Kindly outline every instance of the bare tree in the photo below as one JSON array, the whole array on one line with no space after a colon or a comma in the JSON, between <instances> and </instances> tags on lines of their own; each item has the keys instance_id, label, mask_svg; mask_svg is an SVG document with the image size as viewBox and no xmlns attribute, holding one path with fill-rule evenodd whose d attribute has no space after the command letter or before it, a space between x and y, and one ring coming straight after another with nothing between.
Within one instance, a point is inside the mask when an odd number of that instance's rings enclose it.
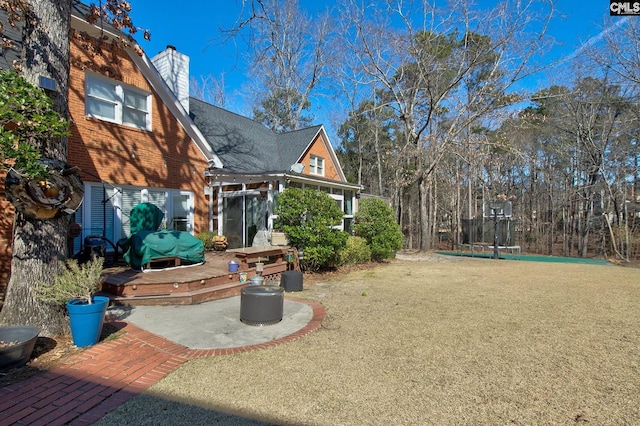
<instances>
[{"instance_id":1,"label":"bare tree","mask_svg":"<svg viewBox=\"0 0 640 426\"><path fill-rule=\"evenodd\" d=\"M250 73L256 98L254 112L258 120L263 122L276 131L294 130L310 122L310 117L305 115L309 108L311 99L326 72L327 60L327 42L329 35L329 20L328 15L309 17L299 8L297 0L253 0L245 11L245 17L226 33L231 38L245 33L250 52L248 61L251 65Z\"/></svg>"},{"instance_id":2,"label":"bare tree","mask_svg":"<svg viewBox=\"0 0 640 426\"><path fill-rule=\"evenodd\" d=\"M219 79L210 74L205 76L201 76L200 81L194 77L191 77L189 88L192 96L199 99L217 106L224 108L226 103L225 81L224 74Z\"/></svg>"},{"instance_id":3,"label":"bare tree","mask_svg":"<svg viewBox=\"0 0 640 426\"><path fill-rule=\"evenodd\" d=\"M532 58L545 47L544 34L552 12L552 4L548 2L502 2L496 8L484 11L472 8L471 1L457 1L448 9L426 2L386 2L363 7L358 1L345 0L338 15L350 23L343 42L357 59L364 73L386 90L387 103L393 107L402 125L402 149L396 154L405 158L404 187L417 189L419 214L419 249L430 249L434 231L434 215L438 208L432 196L434 192L432 174L452 144L463 142L463 131L474 123L521 99L509 92L515 83L531 72ZM534 5L547 7L542 16L536 16Z\"/></svg>"},{"instance_id":4,"label":"bare tree","mask_svg":"<svg viewBox=\"0 0 640 426\"><path fill-rule=\"evenodd\" d=\"M586 50L587 55L596 62L599 66L607 71L611 78L621 86L636 107L631 109L626 118L627 120L626 132L618 136L629 141L628 152L626 157L631 160L618 170L625 170L629 183L621 184L620 192L625 201L623 207L615 214L620 218L618 222L624 225L620 238L622 256L628 258L631 245L630 235L632 230L638 231L636 223L629 220L627 200L635 204L635 199L640 192L640 149L638 141L640 137L639 131L640 115L640 110L637 106L640 101L640 23L632 17L625 17L615 21L602 32L605 41L604 45L595 45Z\"/></svg>"},{"instance_id":5,"label":"bare tree","mask_svg":"<svg viewBox=\"0 0 640 426\"><path fill-rule=\"evenodd\" d=\"M586 50L586 53L598 63L602 68L609 69L615 73L621 81L625 81L636 85L636 87L640 86L640 22L636 19L625 17L603 30L605 42L604 46L594 46Z\"/></svg>"},{"instance_id":6,"label":"bare tree","mask_svg":"<svg viewBox=\"0 0 640 426\"><path fill-rule=\"evenodd\" d=\"M350 112L349 117L338 129L338 135L342 141L338 153L341 158L341 166L351 181L364 185L367 191L375 195L386 197L390 196L389 187L384 183L393 177L393 170L389 168L390 162L389 154L393 149L394 142L392 135L394 131L395 122L391 108L380 108L376 106L376 101L365 100L356 109Z\"/></svg>"}]
</instances>

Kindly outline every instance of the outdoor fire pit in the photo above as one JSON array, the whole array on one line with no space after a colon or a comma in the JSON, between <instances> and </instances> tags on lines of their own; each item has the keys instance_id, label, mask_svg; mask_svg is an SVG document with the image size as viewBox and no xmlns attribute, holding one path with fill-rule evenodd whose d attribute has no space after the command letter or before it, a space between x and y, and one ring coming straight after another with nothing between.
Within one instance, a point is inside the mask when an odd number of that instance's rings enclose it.
<instances>
[{"instance_id":1,"label":"outdoor fire pit","mask_svg":"<svg viewBox=\"0 0 640 426\"><path fill-rule=\"evenodd\" d=\"M24 365L29 361L35 345L40 330L38 328L29 326L9 326L7 327L0 327L0 360L0 370L6 370Z\"/></svg>"},{"instance_id":2,"label":"outdoor fire pit","mask_svg":"<svg viewBox=\"0 0 640 426\"><path fill-rule=\"evenodd\" d=\"M275 324L281 321L283 316L284 293L284 289L278 286L264 285L250 285L241 290L241 299L240 320L247 325L258 326L262 326Z\"/></svg>"}]
</instances>

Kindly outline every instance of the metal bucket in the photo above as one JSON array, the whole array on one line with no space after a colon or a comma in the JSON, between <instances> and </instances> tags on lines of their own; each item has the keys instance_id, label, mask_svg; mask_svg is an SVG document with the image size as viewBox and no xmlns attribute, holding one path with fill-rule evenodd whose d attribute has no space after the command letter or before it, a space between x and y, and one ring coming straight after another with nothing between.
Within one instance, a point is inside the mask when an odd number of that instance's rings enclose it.
<instances>
[{"instance_id":1,"label":"metal bucket","mask_svg":"<svg viewBox=\"0 0 640 426\"><path fill-rule=\"evenodd\" d=\"M254 275L256 276L251 277L250 282L251 280L251 285L263 285L264 281L264 277L263 277L259 275Z\"/></svg>"}]
</instances>

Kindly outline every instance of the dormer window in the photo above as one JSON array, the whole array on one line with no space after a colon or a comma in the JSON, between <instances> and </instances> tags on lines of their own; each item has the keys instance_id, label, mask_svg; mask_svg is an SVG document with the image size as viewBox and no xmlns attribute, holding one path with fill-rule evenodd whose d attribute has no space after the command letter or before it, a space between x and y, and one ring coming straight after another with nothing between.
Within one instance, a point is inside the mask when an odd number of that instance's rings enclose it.
<instances>
[{"instance_id":1,"label":"dormer window","mask_svg":"<svg viewBox=\"0 0 640 426\"><path fill-rule=\"evenodd\" d=\"M324 170L325 168L324 163L324 159L321 157L316 156L311 154L310 159L310 173L315 175L324 176Z\"/></svg>"},{"instance_id":2,"label":"dormer window","mask_svg":"<svg viewBox=\"0 0 640 426\"><path fill-rule=\"evenodd\" d=\"M103 77L91 74L86 74L85 85L85 115L107 121L146 130L151 130L151 94L131 86L126 85L118 81L107 79Z\"/></svg>"}]
</instances>

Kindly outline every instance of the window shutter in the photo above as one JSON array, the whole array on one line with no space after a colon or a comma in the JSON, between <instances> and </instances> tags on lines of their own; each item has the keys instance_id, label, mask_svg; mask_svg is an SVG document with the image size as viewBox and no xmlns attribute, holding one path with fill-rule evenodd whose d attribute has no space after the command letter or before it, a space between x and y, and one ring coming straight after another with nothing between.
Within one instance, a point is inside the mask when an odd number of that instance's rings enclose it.
<instances>
[{"instance_id":1,"label":"window shutter","mask_svg":"<svg viewBox=\"0 0 640 426\"><path fill-rule=\"evenodd\" d=\"M166 224L167 218L167 210L166 206L167 200L167 195L166 191L157 190L149 189L148 192L148 198L149 202L157 206L164 214L163 223L164 227L168 227L167 222Z\"/></svg>"},{"instance_id":2,"label":"window shutter","mask_svg":"<svg viewBox=\"0 0 640 426\"><path fill-rule=\"evenodd\" d=\"M99 185L92 185L90 205L91 209L91 219L88 229L83 226L83 237L90 235L103 235L104 227L105 223L103 220L104 215L106 212L106 231L104 234L107 238L111 240L113 239L114 226L114 208L111 196L113 195L114 188L107 189L105 197L109 199L104 207L102 202L104 197L103 192L103 187Z\"/></svg>"},{"instance_id":3,"label":"window shutter","mask_svg":"<svg viewBox=\"0 0 640 426\"><path fill-rule=\"evenodd\" d=\"M121 229L122 235L130 236L130 215L131 211L135 206L141 202L141 193L140 189L134 189L129 188L123 189L122 196L122 212L121 221L122 219Z\"/></svg>"}]
</instances>

